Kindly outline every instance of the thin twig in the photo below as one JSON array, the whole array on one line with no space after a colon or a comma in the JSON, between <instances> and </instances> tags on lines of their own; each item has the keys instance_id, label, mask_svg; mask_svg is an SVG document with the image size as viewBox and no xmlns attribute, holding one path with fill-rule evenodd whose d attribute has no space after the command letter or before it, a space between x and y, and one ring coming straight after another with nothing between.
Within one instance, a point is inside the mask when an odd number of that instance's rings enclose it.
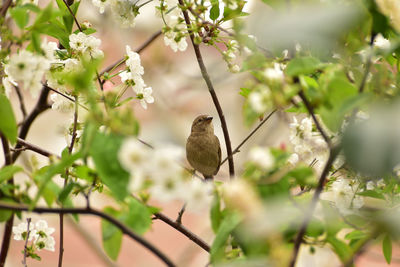
<instances>
[{"instance_id":1,"label":"thin twig","mask_svg":"<svg viewBox=\"0 0 400 267\"><path fill-rule=\"evenodd\" d=\"M297 257L301 243L302 243L305 232L312 217L316 206L319 200L320 195L323 189L326 179L326 178L333 163L340 151L340 147L334 147L330 149L329 157L321 174L319 180L318 184L310 204L304 215L304 218L294 243L294 246L291 260L289 266L294 267L296 263Z\"/></svg>"},{"instance_id":2,"label":"thin twig","mask_svg":"<svg viewBox=\"0 0 400 267\"><path fill-rule=\"evenodd\" d=\"M186 203L185 203L180 210L178 214L178 216L176 220L176 223L181 224L182 224L182 218L184 213L186 209Z\"/></svg>"},{"instance_id":3,"label":"thin twig","mask_svg":"<svg viewBox=\"0 0 400 267\"><path fill-rule=\"evenodd\" d=\"M28 255L27 254L28 244L30 232L30 228L31 218L27 218L27 232L24 248L24 255L22 263L25 267L27 267L27 263L26 260Z\"/></svg>"},{"instance_id":4,"label":"thin twig","mask_svg":"<svg viewBox=\"0 0 400 267\"><path fill-rule=\"evenodd\" d=\"M269 113L268 116L263 119L255 129L251 131L245 139L233 150L232 155L234 155L239 152L240 152L240 148L258 131L263 124L269 120L269 118L277 111L276 109ZM220 166L224 164L228 159L228 157L227 157L221 162Z\"/></svg>"},{"instance_id":5,"label":"thin twig","mask_svg":"<svg viewBox=\"0 0 400 267\"><path fill-rule=\"evenodd\" d=\"M134 51L139 54L146 48L155 40L160 36L162 32L160 31L159 31L155 33L148 39L138 48ZM101 71L99 75L101 76L105 74L104 73L108 72L122 64L127 60L125 58L121 58L123 59L120 59L106 68L102 71Z\"/></svg>"},{"instance_id":6,"label":"thin twig","mask_svg":"<svg viewBox=\"0 0 400 267\"><path fill-rule=\"evenodd\" d=\"M101 218L106 220L121 230L125 234L146 248L155 255L161 260L168 266L175 266L175 264L163 253L157 248L150 243L145 239L135 233L128 227L115 218L105 213L95 209L89 208L56 208L38 207L31 209L28 206L11 204L3 202L0 202L0 209L3 209L17 211L27 211L41 214L41 213L64 214L80 214L93 215Z\"/></svg>"},{"instance_id":7,"label":"thin twig","mask_svg":"<svg viewBox=\"0 0 400 267\"><path fill-rule=\"evenodd\" d=\"M359 93L362 93L364 90L369 73L372 63L372 57L373 53L372 49L376 34L371 34L371 38L369 44L370 49L366 64L366 65L362 79L362 80L359 87Z\"/></svg>"},{"instance_id":8,"label":"thin twig","mask_svg":"<svg viewBox=\"0 0 400 267\"><path fill-rule=\"evenodd\" d=\"M181 224L178 223L172 220L163 214L161 213L155 213L154 215L156 219L158 219L166 223L177 230L183 234L191 240L196 244L205 250L205 251L210 252L210 246L204 241Z\"/></svg>"},{"instance_id":9,"label":"thin twig","mask_svg":"<svg viewBox=\"0 0 400 267\"><path fill-rule=\"evenodd\" d=\"M216 94L214 88L203 61L199 46L195 43L193 31L192 33L191 28L191 23L188 12L184 7L185 7L183 0L178 0L182 10L189 35L195 52L197 61L203 78L205 81L220 119L225 141L228 158L229 166L229 170L230 176L232 179L235 175L234 163L232 155L231 141L230 140L229 133L224 114Z\"/></svg>"},{"instance_id":10,"label":"thin twig","mask_svg":"<svg viewBox=\"0 0 400 267\"><path fill-rule=\"evenodd\" d=\"M27 115L27 113L24 100L23 94L22 94L20 89L19 86L14 86L15 89L19 100L20 106L21 111L23 116L23 119L25 119Z\"/></svg>"},{"instance_id":11,"label":"thin twig","mask_svg":"<svg viewBox=\"0 0 400 267\"><path fill-rule=\"evenodd\" d=\"M20 128L18 137L22 139L26 139L26 137L31 126L33 122L39 115L50 107L47 102L47 98L49 94L49 89L47 85L43 85L43 87L38 100L34 108L31 112L26 118L23 122L21 128ZM16 148L15 146L16 151L12 154L12 159L13 163L17 159L21 152L21 151L17 150L23 146L19 144L17 144Z\"/></svg>"},{"instance_id":12,"label":"thin twig","mask_svg":"<svg viewBox=\"0 0 400 267\"><path fill-rule=\"evenodd\" d=\"M299 96L302 100L305 106L309 113L312 117L315 124L318 130L321 134L323 138L328 145L329 148L330 146L331 148L332 144L330 139L322 127L314 112L314 110L313 108L307 99L303 91L301 89L298 94Z\"/></svg>"},{"instance_id":13,"label":"thin twig","mask_svg":"<svg viewBox=\"0 0 400 267\"><path fill-rule=\"evenodd\" d=\"M46 157L56 156L50 152L43 149L22 139L21 138L17 138L17 143L20 144L21 148L22 146L26 149L33 151Z\"/></svg>"},{"instance_id":14,"label":"thin twig","mask_svg":"<svg viewBox=\"0 0 400 267\"><path fill-rule=\"evenodd\" d=\"M13 213L6 223L3 235L3 239L0 254L0 267L1 267L5 266L6 256L7 258L11 237L14 218L14 214ZM3 150L5 161L5 166L11 165L13 163L10 149L8 141L2 133L0 131L0 136L2 143ZM13 178L12 178L8 180L8 183L12 185L14 182Z\"/></svg>"},{"instance_id":15,"label":"thin twig","mask_svg":"<svg viewBox=\"0 0 400 267\"><path fill-rule=\"evenodd\" d=\"M68 4L65 0L63 0L64 3L70 13L74 20L80 32L82 32L82 29L75 15Z\"/></svg>"},{"instance_id":16,"label":"thin twig","mask_svg":"<svg viewBox=\"0 0 400 267\"><path fill-rule=\"evenodd\" d=\"M12 0L8 0L4 3L3 4L3 5L0 11L0 16L4 18L6 14L8 9L11 5L12 4Z\"/></svg>"}]
</instances>

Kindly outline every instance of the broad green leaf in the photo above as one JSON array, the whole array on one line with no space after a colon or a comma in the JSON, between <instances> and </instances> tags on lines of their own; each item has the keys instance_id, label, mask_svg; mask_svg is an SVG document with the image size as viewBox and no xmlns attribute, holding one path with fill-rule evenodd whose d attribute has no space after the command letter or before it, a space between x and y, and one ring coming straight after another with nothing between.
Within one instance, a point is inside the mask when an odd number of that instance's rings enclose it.
<instances>
[{"instance_id":1,"label":"broad green leaf","mask_svg":"<svg viewBox=\"0 0 400 267\"><path fill-rule=\"evenodd\" d=\"M317 237L323 234L324 232L324 226L322 222L320 220L316 219L312 219L309 224L307 228L306 235L313 237Z\"/></svg>"},{"instance_id":2,"label":"broad green leaf","mask_svg":"<svg viewBox=\"0 0 400 267\"><path fill-rule=\"evenodd\" d=\"M58 195L58 200L60 203L64 204L75 185L75 183L68 183L61 191Z\"/></svg>"},{"instance_id":3,"label":"broad green leaf","mask_svg":"<svg viewBox=\"0 0 400 267\"><path fill-rule=\"evenodd\" d=\"M151 215L152 217L152 215L148 208L143 204L138 201L138 200L131 198L129 201L129 209L128 213L123 216L122 219L126 224L128 226L136 233L140 234L141 235L145 233L150 227L152 223Z\"/></svg>"},{"instance_id":4,"label":"broad green leaf","mask_svg":"<svg viewBox=\"0 0 400 267\"><path fill-rule=\"evenodd\" d=\"M42 195L43 191L46 187L47 183L48 184L52 177L58 174L64 173L66 168L70 167L75 161L81 157L81 155L78 151L77 153L71 155L67 155L67 156L62 158L61 161L55 164L48 166L47 170L43 173L39 173L36 177L33 178L38 181L39 181L39 188L37 193L32 203L31 204L30 208L33 208L36 204L39 199Z\"/></svg>"},{"instance_id":5,"label":"broad green leaf","mask_svg":"<svg viewBox=\"0 0 400 267\"><path fill-rule=\"evenodd\" d=\"M106 186L108 186L113 194L117 199L122 200L128 195L127 187L129 182L129 173L122 168L119 162L118 157L118 152L120 148L123 138L119 136L111 134L107 135L99 132L94 135L89 152L92 157L101 180Z\"/></svg>"},{"instance_id":6,"label":"broad green leaf","mask_svg":"<svg viewBox=\"0 0 400 267\"><path fill-rule=\"evenodd\" d=\"M4 166L4 167L0 169L0 184L6 181L7 181L12 178L14 174L19 172L23 171L23 168L19 166L13 165L7 165L9 166Z\"/></svg>"},{"instance_id":7,"label":"broad green leaf","mask_svg":"<svg viewBox=\"0 0 400 267\"><path fill-rule=\"evenodd\" d=\"M96 174L95 170L92 169L85 165L81 165L76 167L75 168L75 174L80 178L84 180L89 182L93 182L94 178L97 174Z\"/></svg>"},{"instance_id":8,"label":"broad green leaf","mask_svg":"<svg viewBox=\"0 0 400 267\"><path fill-rule=\"evenodd\" d=\"M309 167L308 167L302 166L304 167L299 167L295 169L288 172L284 177L290 178L294 178L298 184L299 185L304 186L314 184L316 183L315 179L313 179L314 175L313 170Z\"/></svg>"},{"instance_id":9,"label":"broad green leaf","mask_svg":"<svg viewBox=\"0 0 400 267\"><path fill-rule=\"evenodd\" d=\"M42 23L44 24L39 24L36 29L40 32L48 35L58 39L63 46L63 47L68 48L69 48L69 35L66 31L65 29L54 23Z\"/></svg>"},{"instance_id":10,"label":"broad green leaf","mask_svg":"<svg viewBox=\"0 0 400 267\"><path fill-rule=\"evenodd\" d=\"M218 0L211 0L211 4L212 6L210 10L210 17L212 20L216 20L219 16L220 15L219 2Z\"/></svg>"},{"instance_id":11,"label":"broad green leaf","mask_svg":"<svg viewBox=\"0 0 400 267\"><path fill-rule=\"evenodd\" d=\"M211 247L210 255L210 259L212 263L214 263L223 257L225 248L225 245L229 237L229 236L232 232L238 225L241 221L241 217L236 213L228 213L225 217L220 226L216 234L216 236Z\"/></svg>"},{"instance_id":12,"label":"broad green leaf","mask_svg":"<svg viewBox=\"0 0 400 267\"><path fill-rule=\"evenodd\" d=\"M319 69L324 66L323 65L317 58L311 57L303 57L299 58L295 58L290 61L285 70L286 74L290 76L297 76L303 74L310 74Z\"/></svg>"},{"instance_id":13,"label":"broad green leaf","mask_svg":"<svg viewBox=\"0 0 400 267\"><path fill-rule=\"evenodd\" d=\"M344 242L340 240L333 236L328 236L326 240L332 247L342 262L344 262L351 256L352 252L350 247Z\"/></svg>"},{"instance_id":14,"label":"broad green leaf","mask_svg":"<svg viewBox=\"0 0 400 267\"><path fill-rule=\"evenodd\" d=\"M347 234L346 233L345 239L351 240L355 240L362 239L367 237L367 234L365 232L357 230L355 230L351 232Z\"/></svg>"},{"instance_id":15,"label":"broad green leaf","mask_svg":"<svg viewBox=\"0 0 400 267\"><path fill-rule=\"evenodd\" d=\"M220 202L220 198L218 194L214 194L213 201L211 206L210 213L211 225L214 232L215 233L217 233L218 230L222 220L223 219L221 209Z\"/></svg>"},{"instance_id":16,"label":"broad green leaf","mask_svg":"<svg viewBox=\"0 0 400 267\"><path fill-rule=\"evenodd\" d=\"M10 102L6 96L2 94L0 94L0 132L13 144L15 144L17 139L17 126L13 110Z\"/></svg>"},{"instance_id":17,"label":"broad green leaf","mask_svg":"<svg viewBox=\"0 0 400 267\"><path fill-rule=\"evenodd\" d=\"M101 222L102 234L102 239L103 247L108 256L112 259L115 260L117 259L119 254L122 242L123 233L115 226L106 220L102 220ZM119 214L120 213L116 210L110 207L106 207L103 211L108 214L116 218Z\"/></svg>"},{"instance_id":18,"label":"broad green leaf","mask_svg":"<svg viewBox=\"0 0 400 267\"><path fill-rule=\"evenodd\" d=\"M390 236L387 233L383 239L382 244L382 248L385 259L388 264L392 263L391 262L392 256L392 244Z\"/></svg>"},{"instance_id":19,"label":"broad green leaf","mask_svg":"<svg viewBox=\"0 0 400 267\"><path fill-rule=\"evenodd\" d=\"M383 200L385 199L384 195L373 190L364 190L366 191L358 192L357 195L366 196L374 198L383 199Z\"/></svg>"},{"instance_id":20,"label":"broad green leaf","mask_svg":"<svg viewBox=\"0 0 400 267\"><path fill-rule=\"evenodd\" d=\"M0 222L4 222L8 220L11 216L13 213L13 211L11 210L4 209L0 209ZM16 204L14 200L7 198L2 198L1 201L6 203L15 204Z\"/></svg>"},{"instance_id":21,"label":"broad green leaf","mask_svg":"<svg viewBox=\"0 0 400 267\"><path fill-rule=\"evenodd\" d=\"M29 21L29 17L28 10L26 7L22 6L16 6L16 7L9 10L11 17L12 17L19 28L22 29L27 25Z\"/></svg>"}]
</instances>

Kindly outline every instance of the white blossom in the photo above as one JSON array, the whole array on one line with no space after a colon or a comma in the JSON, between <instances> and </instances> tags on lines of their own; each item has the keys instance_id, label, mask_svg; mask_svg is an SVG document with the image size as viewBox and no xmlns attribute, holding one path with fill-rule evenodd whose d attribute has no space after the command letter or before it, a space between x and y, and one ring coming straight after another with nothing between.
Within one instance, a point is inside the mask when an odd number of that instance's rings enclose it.
<instances>
[{"instance_id":1,"label":"white blossom","mask_svg":"<svg viewBox=\"0 0 400 267\"><path fill-rule=\"evenodd\" d=\"M43 51L45 55L45 56L50 62L54 62L56 58L55 52L58 48L57 43L53 42L47 42L47 39L45 39L41 44L41 48Z\"/></svg>"},{"instance_id":2,"label":"white blossom","mask_svg":"<svg viewBox=\"0 0 400 267\"><path fill-rule=\"evenodd\" d=\"M51 101L53 101L52 108L53 110L57 110L66 113L73 112L74 110L74 102L61 95L57 93L52 93L50 96Z\"/></svg>"},{"instance_id":3,"label":"white blossom","mask_svg":"<svg viewBox=\"0 0 400 267\"><path fill-rule=\"evenodd\" d=\"M339 211L343 214L347 215L360 208L365 204L362 197L356 194L360 185L359 183L352 180L340 178L333 182L331 188L333 195L335 204Z\"/></svg>"},{"instance_id":4,"label":"white blossom","mask_svg":"<svg viewBox=\"0 0 400 267\"><path fill-rule=\"evenodd\" d=\"M164 34L164 43L166 46L170 46L171 48L174 52L181 51L181 52L186 50L188 45L185 37L181 37L178 41L176 39L178 35L178 33L173 31L169 31Z\"/></svg>"},{"instance_id":5,"label":"white blossom","mask_svg":"<svg viewBox=\"0 0 400 267\"><path fill-rule=\"evenodd\" d=\"M11 55L9 62L5 66L5 72L10 78L12 80L16 82L20 85L20 82L23 83L24 88L29 90L32 96L35 97L37 96L42 87L42 83L41 83L44 73L50 68L50 64L48 60L43 56L37 55L25 50L21 50L19 53Z\"/></svg>"},{"instance_id":6,"label":"white blossom","mask_svg":"<svg viewBox=\"0 0 400 267\"><path fill-rule=\"evenodd\" d=\"M83 55L88 55L93 58L99 58L103 57L103 53L99 48L101 44L101 40L96 38L93 36L86 35L85 33L81 32L77 33L79 34L71 34L69 37L69 43L71 48L79 53Z\"/></svg>"},{"instance_id":7,"label":"white blossom","mask_svg":"<svg viewBox=\"0 0 400 267\"><path fill-rule=\"evenodd\" d=\"M34 243L39 250L41 249L45 249L51 251L55 251L55 242L54 238L50 235L54 233L55 229L48 226L47 222L44 220L40 220L36 222L35 227L36 230L35 239Z\"/></svg>"},{"instance_id":8,"label":"white blossom","mask_svg":"<svg viewBox=\"0 0 400 267\"><path fill-rule=\"evenodd\" d=\"M150 87L146 87L148 88L142 88L135 90L136 93L141 105L144 109L147 109L147 103L154 103L154 98L152 95L152 88Z\"/></svg>"},{"instance_id":9,"label":"white blossom","mask_svg":"<svg viewBox=\"0 0 400 267\"><path fill-rule=\"evenodd\" d=\"M13 239L19 241L27 239L26 238L28 229L28 223L26 222L22 222L16 226L14 226L12 227L12 231L14 235ZM34 225L30 223L29 226L29 231L30 231L28 240L31 241L33 238L35 234Z\"/></svg>"},{"instance_id":10,"label":"white blossom","mask_svg":"<svg viewBox=\"0 0 400 267\"><path fill-rule=\"evenodd\" d=\"M249 155L249 160L264 169L268 169L274 166L275 162L275 160L273 156L268 148L256 147L254 147L250 150Z\"/></svg>"},{"instance_id":11,"label":"white blossom","mask_svg":"<svg viewBox=\"0 0 400 267\"><path fill-rule=\"evenodd\" d=\"M375 37L374 42L374 46L380 49L385 50L389 50L391 46L391 44L389 40L383 37L381 33L380 33Z\"/></svg>"},{"instance_id":12,"label":"white blossom","mask_svg":"<svg viewBox=\"0 0 400 267\"><path fill-rule=\"evenodd\" d=\"M150 149L146 147L135 138L132 137L125 140L122 144L118 154L118 158L120 163L123 168L129 172L135 173L136 172L142 172L147 171L147 166L151 158Z\"/></svg>"},{"instance_id":13,"label":"white blossom","mask_svg":"<svg viewBox=\"0 0 400 267\"><path fill-rule=\"evenodd\" d=\"M256 112L260 114L264 113L268 108L268 101L270 94L270 93L269 89L266 89L261 91L254 91L249 94L248 99L250 107Z\"/></svg>"},{"instance_id":14,"label":"white blossom","mask_svg":"<svg viewBox=\"0 0 400 267\"><path fill-rule=\"evenodd\" d=\"M268 80L272 82L282 82L284 78L284 75L279 64L278 63L274 63L274 68L268 68L264 70L264 75L266 78Z\"/></svg>"},{"instance_id":15,"label":"white blossom","mask_svg":"<svg viewBox=\"0 0 400 267\"><path fill-rule=\"evenodd\" d=\"M292 165L296 165L298 163L299 159L299 157L297 153L293 153L293 155L292 153L288 159L288 162Z\"/></svg>"},{"instance_id":16,"label":"white blossom","mask_svg":"<svg viewBox=\"0 0 400 267\"><path fill-rule=\"evenodd\" d=\"M182 193L183 194L187 204L187 208L192 211L196 211L200 212L210 207L212 201L213 183L209 182L202 181L198 179L192 179L182 188L185 189Z\"/></svg>"},{"instance_id":17,"label":"white blossom","mask_svg":"<svg viewBox=\"0 0 400 267\"><path fill-rule=\"evenodd\" d=\"M135 26L135 18L137 14L137 12L136 14L138 8L135 4L137 3L137 1L131 0L110 0L110 5L113 16L115 20L119 23L121 27L126 28L131 27L131 28Z\"/></svg>"},{"instance_id":18,"label":"white blossom","mask_svg":"<svg viewBox=\"0 0 400 267\"><path fill-rule=\"evenodd\" d=\"M9 97L13 89L13 86L17 86L18 84L9 77L3 77L2 79L2 83L5 89L5 94L8 98Z\"/></svg>"},{"instance_id":19,"label":"white blossom","mask_svg":"<svg viewBox=\"0 0 400 267\"><path fill-rule=\"evenodd\" d=\"M128 45L127 44L126 49L127 57L126 64L130 72L134 74L132 75L143 75L144 73L144 69L141 64L141 62L140 55L137 53L131 50L130 46Z\"/></svg>"},{"instance_id":20,"label":"white blossom","mask_svg":"<svg viewBox=\"0 0 400 267\"><path fill-rule=\"evenodd\" d=\"M97 7L99 8L99 13L102 14L104 13L105 9L109 4L109 1L105 0L92 0L92 4Z\"/></svg>"}]
</instances>

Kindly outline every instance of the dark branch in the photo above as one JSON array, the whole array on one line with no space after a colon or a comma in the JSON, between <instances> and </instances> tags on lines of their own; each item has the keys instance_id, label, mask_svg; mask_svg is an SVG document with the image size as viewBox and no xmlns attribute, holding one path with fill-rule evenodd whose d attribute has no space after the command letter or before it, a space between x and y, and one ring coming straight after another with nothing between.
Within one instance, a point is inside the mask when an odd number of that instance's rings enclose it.
<instances>
[{"instance_id":1,"label":"dark branch","mask_svg":"<svg viewBox=\"0 0 400 267\"><path fill-rule=\"evenodd\" d=\"M302 100L305 106L309 113L312 117L315 124L318 130L321 134L324 140L325 140L329 147L333 146L330 139L322 127L315 114L313 108L307 99L303 91L301 90L298 94Z\"/></svg>"},{"instance_id":2,"label":"dark branch","mask_svg":"<svg viewBox=\"0 0 400 267\"><path fill-rule=\"evenodd\" d=\"M265 118L261 121L257 127L252 131L250 133L237 147L233 150L232 155L236 154L236 153L240 152L240 148L254 135L263 124L269 120L269 119L277 110L275 109ZM228 157L227 157L221 162L220 166L225 163L228 159Z\"/></svg>"},{"instance_id":3,"label":"dark branch","mask_svg":"<svg viewBox=\"0 0 400 267\"><path fill-rule=\"evenodd\" d=\"M14 86L15 89L19 100L20 106L21 111L23 116L23 119L25 119L27 115L27 113L26 109L23 95L19 87L20 86Z\"/></svg>"},{"instance_id":4,"label":"dark branch","mask_svg":"<svg viewBox=\"0 0 400 267\"><path fill-rule=\"evenodd\" d=\"M1 267L5 266L6 256L7 258L11 237L13 224L14 214L12 214L10 218L6 222L4 231L2 244L0 254L0 267ZM2 143L3 150L5 161L5 166L11 165L13 161L12 162L12 157L8 141L2 133L0 131L0 136ZM9 184L13 184L14 182L12 177L8 182Z\"/></svg>"},{"instance_id":5,"label":"dark branch","mask_svg":"<svg viewBox=\"0 0 400 267\"><path fill-rule=\"evenodd\" d=\"M169 218L161 213L158 213L154 214L155 218L160 220L166 223L177 230L183 234L199 246L205 250L205 251L210 252L210 246L206 243L200 238L196 235L190 231L181 224L174 221Z\"/></svg>"},{"instance_id":6,"label":"dark branch","mask_svg":"<svg viewBox=\"0 0 400 267\"><path fill-rule=\"evenodd\" d=\"M313 215L316 206L319 200L319 198L325 184L326 179L332 165L337 156L340 151L340 147L334 147L330 150L329 157L321 174L317 187L315 191L309 207L304 214L304 218L294 243L293 253L292 254L292 258L289 265L290 267L294 267L296 263L297 257L301 243L303 242L303 238L309 223Z\"/></svg>"},{"instance_id":7,"label":"dark branch","mask_svg":"<svg viewBox=\"0 0 400 267\"><path fill-rule=\"evenodd\" d=\"M194 40L194 35L191 29L191 24L188 12L184 7L185 6L183 0L179 0L179 3L182 8L182 10L187 27L190 37L196 56L197 61L203 77L205 81L217 111L220 119L225 141L228 158L229 165L229 169L230 177L232 178L235 176L234 163L232 155L231 141L230 140L229 133L223 111L220 104L212 83L205 66L203 60L200 50L199 45L196 44Z\"/></svg>"},{"instance_id":8,"label":"dark branch","mask_svg":"<svg viewBox=\"0 0 400 267\"><path fill-rule=\"evenodd\" d=\"M20 146L32 151L33 151L46 157L56 156L50 152L43 149L20 138L17 138L17 143L21 145Z\"/></svg>"},{"instance_id":9,"label":"dark branch","mask_svg":"<svg viewBox=\"0 0 400 267\"><path fill-rule=\"evenodd\" d=\"M11 6L12 2L12 0L6 0L5 4L4 2L3 5L0 11L0 16L4 18L5 18L5 16L9 7Z\"/></svg>"},{"instance_id":10,"label":"dark branch","mask_svg":"<svg viewBox=\"0 0 400 267\"><path fill-rule=\"evenodd\" d=\"M38 100L34 108L28 116L23 122L19 132L19 138L22 139L26 139L29 130L33 122L39 115L50 107L47 102L47 98L49 94L49 88L45 85L44 84ZM21 152L19 149L23 146L19 144L17 144L15 148L17 150L13 153L12 158L13 163L17 159Z\"/></svg>"},{"instance_id":11,"label":"dark branch","mask_svg":"<svg viewBox=\"0 0 400 267\"><path fill-rule=\"evenodd\" d=\"M126 226L118 220L111 216L105 213L95 209L87 208L54 208L38 207L31 209L27 206L10 204L8 203L0 202L0 209L3 209L17 211L27 211L41 214L42 213L65 214L80 214L93 215L101 218L106 220L114 225L118 228L124 233L146 248L164 262L168 266L175 266L175 264L165 255L158 249L142 237L138 235L132 231Z\"/></svg>"}]
</instances>

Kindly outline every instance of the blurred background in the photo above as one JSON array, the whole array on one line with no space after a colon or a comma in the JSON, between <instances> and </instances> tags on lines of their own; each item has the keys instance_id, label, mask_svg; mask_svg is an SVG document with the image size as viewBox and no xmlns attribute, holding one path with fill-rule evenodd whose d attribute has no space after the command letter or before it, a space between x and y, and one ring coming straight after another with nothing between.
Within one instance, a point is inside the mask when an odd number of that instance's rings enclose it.
<instances>
[{"instance_id":1,"label":"blurred background","mask_svg":"<svg viewBox=\"0 0 400 267\"><path fill-rule=\"evenodd\" d=\"M145 69L144 80L148 86L152 86L155 103L149 105L147 110L143 109L137 101L131 101L131 107L140 123L139 138L153 145L172 143L184 148L193 119L200 114L207 114L214 117L213 121L216 135L220 138L223 159L226 155L225 144L218 116L205 83L201 76L191 44L185 52L174 52L164 45L162 35L141 53L142 65ZM129 238L124 238L120 255L117 262L112 263L102 251L100 222L99 218L91 216L80 216L78 224L66 215L63 267L98 266L164 266L161 262L147 250ZM77 17L80 22L89 21L97 31L94 35L101 39L105 58L103 64L104 68L124 57L126 44L134 49L139 47L163 26L161 19L155 16L154 3L150 3L141 9L134 29L120 29L113 21L109 14L99 15L98 9L87 0L83 0ZM244 99L239 93L240 89L249 77L245 74L233 74L228 71L225 63L215 48L201 46L204 60L224 112L230 134L233 150L256 125L245 127L242 111ZM151 230L143 236L166 254L180 266L206 266L209 258L207 253L179 232L162 222L155 219ZM66 147L65 129L69 124L70 117L50 109L43 113L31 127L26 140L58 155ZM249 149L255 145L268 146L279 146L287 144L288 125L291 118L281 112L277 112L246 144L235 157L235 172L240 174ZM59 215L42 215L23 213L23 220L29 216L35 221L41 218L47 219L50 227L55 227L56 252L41 251L39 255L43 258L41 262L29 259L28 266L57 266L58 258L58 231ZM199 236L211 245L213 238L207 212L200 214L187 210L183 217L183 225ZM305 247L305 252L301 254L298 266L340 266L338 259L329 249L318 249L316 254L320 255L319 259L310 255ZM372 247L358 259L357 266L385 266L386 264L379 247ZM21 266L23 243L12 241L6 266ZM47 163L49 159L25 150L18 160L18 164L30 166L35 161L40 167ZM163 208L162 212L174 220L183 204L179 202L162 203L152 203ZM93 193L91 202L92 206L99 209L112 203L112 199ZM224 164L215 179L219 181L229 180L228 164ZM24 96L28 110L32 109L36 101L27 92ZM22 117L18 108L18 100L14 91L11 96L19 121ZM400 266L400 251L396 248L391 266ZM75 201L75 206L85 206L85 200L78 197ZM256 1L249 1L246 8L250 11L255 9ZM25 175L18 175L16 181L26 179ZM134 96L128 89L125 96ZM40 1L40 5L46 5L46 1ZM56 178L60 184L64 180ZM20 222L16 218L14 225Z\"/></svg>"}]
</instances>

